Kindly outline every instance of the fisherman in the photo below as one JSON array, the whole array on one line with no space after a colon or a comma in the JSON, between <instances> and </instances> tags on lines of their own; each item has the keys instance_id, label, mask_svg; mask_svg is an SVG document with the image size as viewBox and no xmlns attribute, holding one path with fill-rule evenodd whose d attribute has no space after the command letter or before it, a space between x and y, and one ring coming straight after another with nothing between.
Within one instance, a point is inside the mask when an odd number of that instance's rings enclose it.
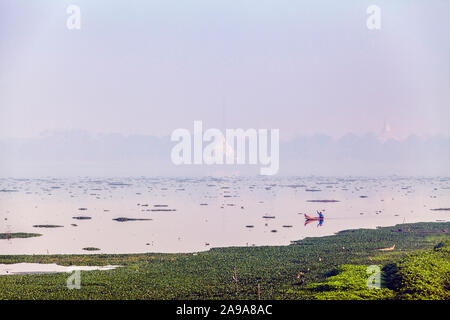
<instances>
[{"instance_id":1,"label":"fisherman","mask_svg":"<svg viewBox=\"0 0 450 320\"><path fill-rule=\"evenodd\" d=\"M322 212L321 211L317 211L317 212L321 221L322 220L324 219L324 216Z\"/></svg>"}]
</instances>

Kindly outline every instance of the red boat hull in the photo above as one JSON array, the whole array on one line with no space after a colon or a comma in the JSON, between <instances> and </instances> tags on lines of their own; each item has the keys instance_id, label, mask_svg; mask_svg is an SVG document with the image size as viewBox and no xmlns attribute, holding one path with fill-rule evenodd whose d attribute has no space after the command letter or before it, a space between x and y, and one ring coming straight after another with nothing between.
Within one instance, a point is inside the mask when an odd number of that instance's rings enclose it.
<instances>
[{"instance_id":1,"label":"red boat hull","mask_svg":"<svg viewBox=\"0 0 450 320\"><path fill-rule=\"evenodd\" d=\"M323 220L323 218L317 217L313 217L309 216L306 214L305 215L304 213L305 219L310 220L315 220L320 221L318 220Z\"/></svg>"}]
</instances>

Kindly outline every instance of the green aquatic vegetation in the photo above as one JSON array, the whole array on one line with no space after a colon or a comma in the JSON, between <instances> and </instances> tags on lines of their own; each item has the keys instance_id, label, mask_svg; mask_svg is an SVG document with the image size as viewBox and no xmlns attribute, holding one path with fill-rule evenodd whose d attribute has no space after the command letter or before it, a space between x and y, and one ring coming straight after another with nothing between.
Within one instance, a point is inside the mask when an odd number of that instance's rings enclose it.
<instances>
[{"instance_id":1,"label":"green aquatic vegetation","mask_svg":"<svg viewBox=\"0 0 450 320\"><path fill-rule=\"evenodd\" d=\"M441 242L439 242L435 247L434 245L434 250L439 251L441 251L450 252L450 239L446 239Z\"/></svg>"},{"instance_id":2,"label":"green aquatic vegetation","mask_svg":"<svg viewBox=\"0 0 450 320\"><path fill-rule=\"evenodd\" d=\"M403 259L396 265L397 271L392 278L391 287L399 292L399 297L403 299L444 299L446 300L450 298L450 241L447 240L436 245L434 250L417 254L413 254Z\"/></svg>"},{"instance_id":3,"label":"green aquatic vegetation","mask_svg":"<svg viewBox=\"0 0 450 320\"><path fill-rule=\"evenodd\" d=\"M378 255L371 257L371 261L375 263L375 262L380 263L387 261L391 261L395 259L398 259L405 255L405 251L390 251L386 252L381 252L376 254Z\"/></svg>"},{"instance_id":4,"label":"green aquatic vegetation","mask_svg":"<svg viewBox=\"0 0 450 320\"><path fill-rule=\"evenodd\" d=\"M58 225L33 225L34 228L60 228L64 226Z\"/></svg>"},{"instance_id":5,"label":"green aquatic vegetation","mask_svg":"<svg viewBox=\"0 0 450 320\"><path fill-rule=\"evenodd\" d=\"M332 273L333 275L329 277L326 281L319 283L315 283L310 285L306 288L313 291L317 291L344 290L353 290L365 288L366 286L367 277L366 272L367 266L353 265L341 265L335 269Z\"/></svg>"},{"instance_id":6,"label":"green aquatic vegetation","mask_svg":"<svg viewBox=\"0 0 450 320\"><path fill-rule=\"evenodd\" d=\"M368 266L362 265L342 265L335 269L333 273L336 274L327 278L324 282L311 284L304 289L310 291L313 299L326 300L337 300L382 299L389 299L393 298L395 294L393 291L386 288L369 288L367 284L369 277L367 270Z\"/></svg>"},{"instance_id":7,"label":"green aquatic vegetation","mask_svg":"<svg viewBox=\"0 0 450 320\"><path fill-rule=\"evenodd\" d=\"M424 240L427 241L435 242L438 241L445 241L449 236L448 234L444 233L440 234L435 234L427 236Z\"/></svg>"},{"instance_id":8,"label":"green aquatic vegetation","mask_svg":"<svg viewBox=\"0 0 450 320\"><path fill-rule=\"evenodd\" d=\"M42 236L42 234L32 233L0 233L0 239L7 239L20 238L24 238L37 237Z\"/></svg>"},{"instance_id":9,"label":"green aquatic vegetation","mask_svg":"<svg viewBox=\"0 0 450 320\"><path fill-rule=\"evenodd\" d=\"M383 281L381 289L369 289L367 285L368 275L366 274L367 266L362 265L344 265L340 266L334 270L334 274L322 282L309 285L305 289L313 299L327 300L348 299L438 299L447 300L450 296L450 239L436 245L433 250L412 254L402 259L397 263L393 263L385 266L382 270Z\"/></svg>"},{"instance_id":10,"label":"green aquatic vegetation","mask_svg":"<svg viewBox=\"0 0 450 320\"><path fill-rule=\"evenodd\" d=\"M208 251L188 254L161 254L157 253L133 254L55 255L42 255L0 256L0 263L34 262L39 263L56 263L62 265L120 265L124 267L106 271L81 272L81 290L68 290L66 286L67 274L16 275L0 277L0 299L258 299L258 283L262 299L381 299L379 289L359 290L363 276L367 278L366 274L359 269L342 270L339 278L329 278L338 275L339 266L353 264L361 266L381 263L372 261L374 257L386 257L381 261L383 265L394 264L409 254L433 249L437 242L423 241L429 234L413 232L391 232L391 228L372 229L350 230L331 236L316 238L307 238L286 246L241 247L215 248ZM413 231L428 230L432 231L450 227L450 223L418 223L399 226ZM380 252L375 249L391 246L396 243L395 252ZM343 284L350 273L358 275L358 280L352 280L349 285ZM328 291L319 291L320 286L315 284L328 281ZM389 287L384 289L385 298L390 298L387 290L396 291ZM341 289L333 290L332 285Z\"/></svg>"},{"instance_id":11,"label":"green aquatic vegetation","mask_svg":"<svg viewBox=\"0 0 450 320\"><path fill-rule=\"evenodd\" d=\"M134 218L118 217L120 218L111 219L119 222L136 221L150 221L153 219L138 218Z\"/></svg>"}]
</instances>

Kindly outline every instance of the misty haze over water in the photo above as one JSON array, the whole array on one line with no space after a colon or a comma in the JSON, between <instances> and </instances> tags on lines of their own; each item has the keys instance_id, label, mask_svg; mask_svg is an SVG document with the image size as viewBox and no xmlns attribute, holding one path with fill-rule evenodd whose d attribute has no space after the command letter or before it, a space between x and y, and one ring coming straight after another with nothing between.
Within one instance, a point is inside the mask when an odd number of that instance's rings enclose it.
<instances>
[{"instance_id":1,"label":"misty haze over water","mask_svg":"<svg viewBox=\"0 0 450 320\"><path fill-rule=\"evenodd\" d=\"M204 165L200 166L188 165L175 166L170 160L170 152L175 143L170 141L170 137L157 137L153 136L112 134L92 135L82 131L69 131L43 135L33 139L0 139L0 177L78 176L184 176L259 175L259 165ZM278 174L282 176L296 175L343 176L347 175L362 176L385 176L392 175L415 176L441 176L450 175L450 139L442 136L429 137L425 138L414 136L399 140L374 134L358 135L348 134L338 139L323 135L299 137L280 142L280 169Z\"/></svg>"}]
</instances>

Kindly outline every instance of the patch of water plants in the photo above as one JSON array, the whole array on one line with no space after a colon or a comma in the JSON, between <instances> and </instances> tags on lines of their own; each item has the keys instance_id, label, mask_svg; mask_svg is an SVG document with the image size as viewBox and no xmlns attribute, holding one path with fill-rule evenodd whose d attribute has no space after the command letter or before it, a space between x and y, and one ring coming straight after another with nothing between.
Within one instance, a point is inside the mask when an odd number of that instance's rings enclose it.
<instances>
[{"instance_id":1,"label":"patch of water plants","mask_svg":"<svg viewBox=\"0 0 450 320\"><path fill-rule=\"evenodd\" d=\"M332 236L302 239L286 246L241 247L217 248L202 252L186 254L138 254L44 255L0 256L0 263L36 262L41 263L57 263L61 265L120 265L125 267L107 271L81 272L81 290L70 290L66 288L67 274L14 275L0 277L0 299L257 299L259 285L261 299L448 299L449 258L448 243L449 235L445 232L450 226L450 222L404 224L389 228L347 230ZM366 267L370 265L378 265L382 273L381 289L368 289ZM395 250L382 252L377 249L390 247L395 244ZM409 232L393 232L400 228Z\"/></svg>"},{"instance_id":2,"label":"patch of water plants","mask_svg":"<svg viewBox=\"0 0 450 320\"><path fill-rule=\"evenodd\" d=\"M33 225L34 228L60 228L64 226L59 225L51 225L47 224L45 225Z\"/></svg>"},{"instance_id":3,"label":"patch of water plants","mask_svg":"<svg viewBox=\"0 0 450 320\"><path fill-rule=\"evenodd\" d=\"M42 234L32 233L0 233L0 240L3 239L9 239L20 238L24 238L37 237L42 236Z\"/></svg>"}]
</instances>

